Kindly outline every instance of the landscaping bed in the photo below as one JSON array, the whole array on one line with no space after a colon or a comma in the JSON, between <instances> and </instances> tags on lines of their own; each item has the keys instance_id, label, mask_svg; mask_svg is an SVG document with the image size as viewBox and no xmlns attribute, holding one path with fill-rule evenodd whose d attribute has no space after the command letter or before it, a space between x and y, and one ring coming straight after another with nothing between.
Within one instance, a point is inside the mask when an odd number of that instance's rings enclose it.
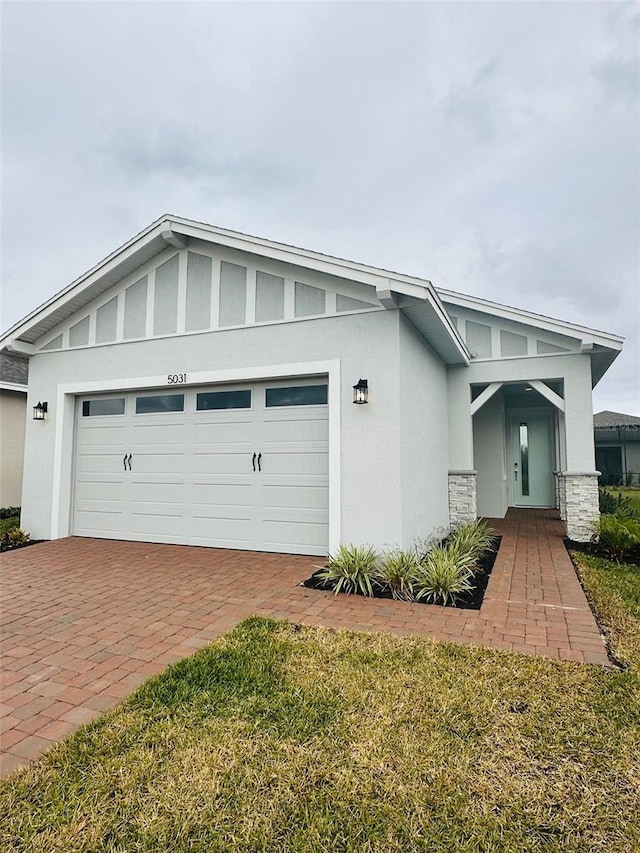
<instances>
[{"instance_id":1,"label":"landscaping bed","mask_svg":"<svg viewBox=\"0 0 640 853\"><path fill-rule=\"evenodd\" d=\"M611 552L599 542L577 542L571 539L565 538L564 543L569 552L579 552L594 557L601 558L606 560L611 558ZM630 564L638 566L638 570L640 573L640 544L636 545L632 545L625 553L624 562Z\"/></svg>"},{"instance_id":2,"label":"landscaping bed","mask_svg":"<svg viewBox=\"0 0 640 853\"><path fill-rule=\"evenodd\" d=\"M34 545L41 544L49 540L33 540L29 538L28 540L16 543L7 544L1 541L0 542L0 553L16 550Z\"/></svg>"},{"instance_id":3,"label":"landscaping bed","mask_svg":"<svg viewBox=\"0 0 640 853\"><path fill-rule=\"evenodd\" d=\"M446 603L440 602L441 606L465 609L480 610L490 576L496 560L502 536L492 536L489 548L483 551L476 563L474 571L474 585L472 589L458 593L455 600L447 600ZM322 579L323 568L319 568L312 576L303 581L301 585L307 588L333 592L333 584ZM376 584L373 588L373 593L371 597L388 600L395 598L389 589ZM364 595L361 589L357 588L351 591L357 595ZM420 598L417 603L424 604L433 603Z\"/></svg>"}]
</instances>

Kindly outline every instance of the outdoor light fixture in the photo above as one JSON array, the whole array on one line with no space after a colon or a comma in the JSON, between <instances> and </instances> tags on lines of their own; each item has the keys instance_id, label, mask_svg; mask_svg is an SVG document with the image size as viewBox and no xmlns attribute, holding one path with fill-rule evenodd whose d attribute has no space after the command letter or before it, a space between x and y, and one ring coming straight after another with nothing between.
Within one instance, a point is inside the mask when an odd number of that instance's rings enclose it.
<instances>
[{"instance_id":1,"label":"outdoor light fixture","mask_svg":"<svg viewBox=\"0 0 640 853\"><path fill-rule=\"evenodd\" d=\"M33 408L33 420L45 420L46 415L48 410L48 404L45 400L45 402L38 402Z\"/></svg>"},{"instance_id":2,"label":"outdoor light fixture","mask_svg":"<svg viewBox=\"0 0 640 853\"><path fill-rule=\"evenodd\" d=\"M361 378L356 385L353 386L354 397L352 402L355 404L364 404L368 403L368 380Z\"/></svg>"}]
</instances>

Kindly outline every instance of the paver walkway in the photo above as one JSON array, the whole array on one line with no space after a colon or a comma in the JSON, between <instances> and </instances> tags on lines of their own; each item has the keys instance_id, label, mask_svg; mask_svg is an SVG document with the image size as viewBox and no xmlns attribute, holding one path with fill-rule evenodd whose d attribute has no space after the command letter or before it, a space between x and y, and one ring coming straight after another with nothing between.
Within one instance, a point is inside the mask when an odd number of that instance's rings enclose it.
<instances>
[{"instance_id":1,"label":"paver walkway","mask_svg":"<svg viewBox=\"0 0 640 853\"><path fill-rule=\"evenodd\" d=\"M298 586L320 562L320 558L78 538L58 540L2 554L2 714L0 732L0 774L6 775L121 700L150 675L204 645L251 614L290 619L305 624L357 630L418 634L449 641L469 643L607 666L606 648L562 542L562 525L551 510L519 510L491 523L504 537L480 612L339 595Z\"/></svg>"}]
</instances>

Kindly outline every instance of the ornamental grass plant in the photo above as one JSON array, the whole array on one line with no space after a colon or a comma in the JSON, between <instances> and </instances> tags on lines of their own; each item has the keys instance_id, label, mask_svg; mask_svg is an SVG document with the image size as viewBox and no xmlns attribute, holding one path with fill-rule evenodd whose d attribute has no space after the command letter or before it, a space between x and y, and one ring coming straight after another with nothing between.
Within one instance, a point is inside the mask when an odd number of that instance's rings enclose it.
<instances>
[{"instance_id":1,"label":"ornamental grass plant","mask_svg":"<svg viewBox=\"0 0 640 853\"><path fill-rule=\"evenodd\" d=\"M340 545L335 555L330 555L325 566L317 574L318 578L333 589L335 593L344 592L348 594L358 592L363 595L372 596L378 564L378 557L374 549L370 546Z\"/></svg>"},{"instance_id":2,"label":"ornamental grass plant","mask_svg":"<svg viewBox=\"0 0 640 853\"><path fill-rule=\"evenodd\" d=\"M473 572L468 562L462 558L456 547L450 547L446 544L434 548L429 552L420 566L420 570L413 584L416 600L424 600L429 603L440 603L445 605L456 602L461 594L471 591L473 587Z\"/></svg>"},{"instance_id":3,"label":"ornamental grass plant","mask_svg":"<svg viewBox=\"0 0 640 853\"><path fill-rule=\"evenodd\" d=\"M341 545L314 577L333 592L357 593L369 597L377 595L398 600L455 605L460 597L474 590L479 561L486 552L493 549L493 532L482 520L456 526L447 538L439 542L420 542L406 550L397 549L385 551L380 556L371 546Z\"/></svg>"},{"instance_id":4,"label":"ornamental grass plant","mask_svg":"<svg viewBox=\"0 0 640 853\"><path fill-rule=\"evenodd\" d=\"M394 600L414 601L414 584L421 568L421 561L418 553L414 548L406 551L399 550L395 551L388 551L383 554L376 575L376 581L381 588L389 591Z\"/></svg>"}]
</instances>

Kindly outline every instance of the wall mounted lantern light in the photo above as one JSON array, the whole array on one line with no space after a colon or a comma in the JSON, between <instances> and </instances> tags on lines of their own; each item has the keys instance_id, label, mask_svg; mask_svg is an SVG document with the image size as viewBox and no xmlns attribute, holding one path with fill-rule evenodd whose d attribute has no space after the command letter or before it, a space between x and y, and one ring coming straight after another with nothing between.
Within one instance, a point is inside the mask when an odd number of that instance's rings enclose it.
<instances>
[{"instance_id":1,"label":"wall mounted lantern light","mask_svg":"<svg viewBox=\"0 0 640 853\"><path fill-rule=\"evenodd\" d=\"M45 420L48 409L48 404L45 400L45 402L38 402L33 408L33 420Z\"/></svg>"},{"instance_id":2,"label":"wall mounted lantern light","mask_svg":"<svg viewBox=\"0 0 640 853\"><path fill-rule=\"evenodd\" d=\"M353 400L353 404L364 404L368 403L368 380L361 378L356 385L353 386L353 391L354 395Z\"/></svg>"}]
</instances>

